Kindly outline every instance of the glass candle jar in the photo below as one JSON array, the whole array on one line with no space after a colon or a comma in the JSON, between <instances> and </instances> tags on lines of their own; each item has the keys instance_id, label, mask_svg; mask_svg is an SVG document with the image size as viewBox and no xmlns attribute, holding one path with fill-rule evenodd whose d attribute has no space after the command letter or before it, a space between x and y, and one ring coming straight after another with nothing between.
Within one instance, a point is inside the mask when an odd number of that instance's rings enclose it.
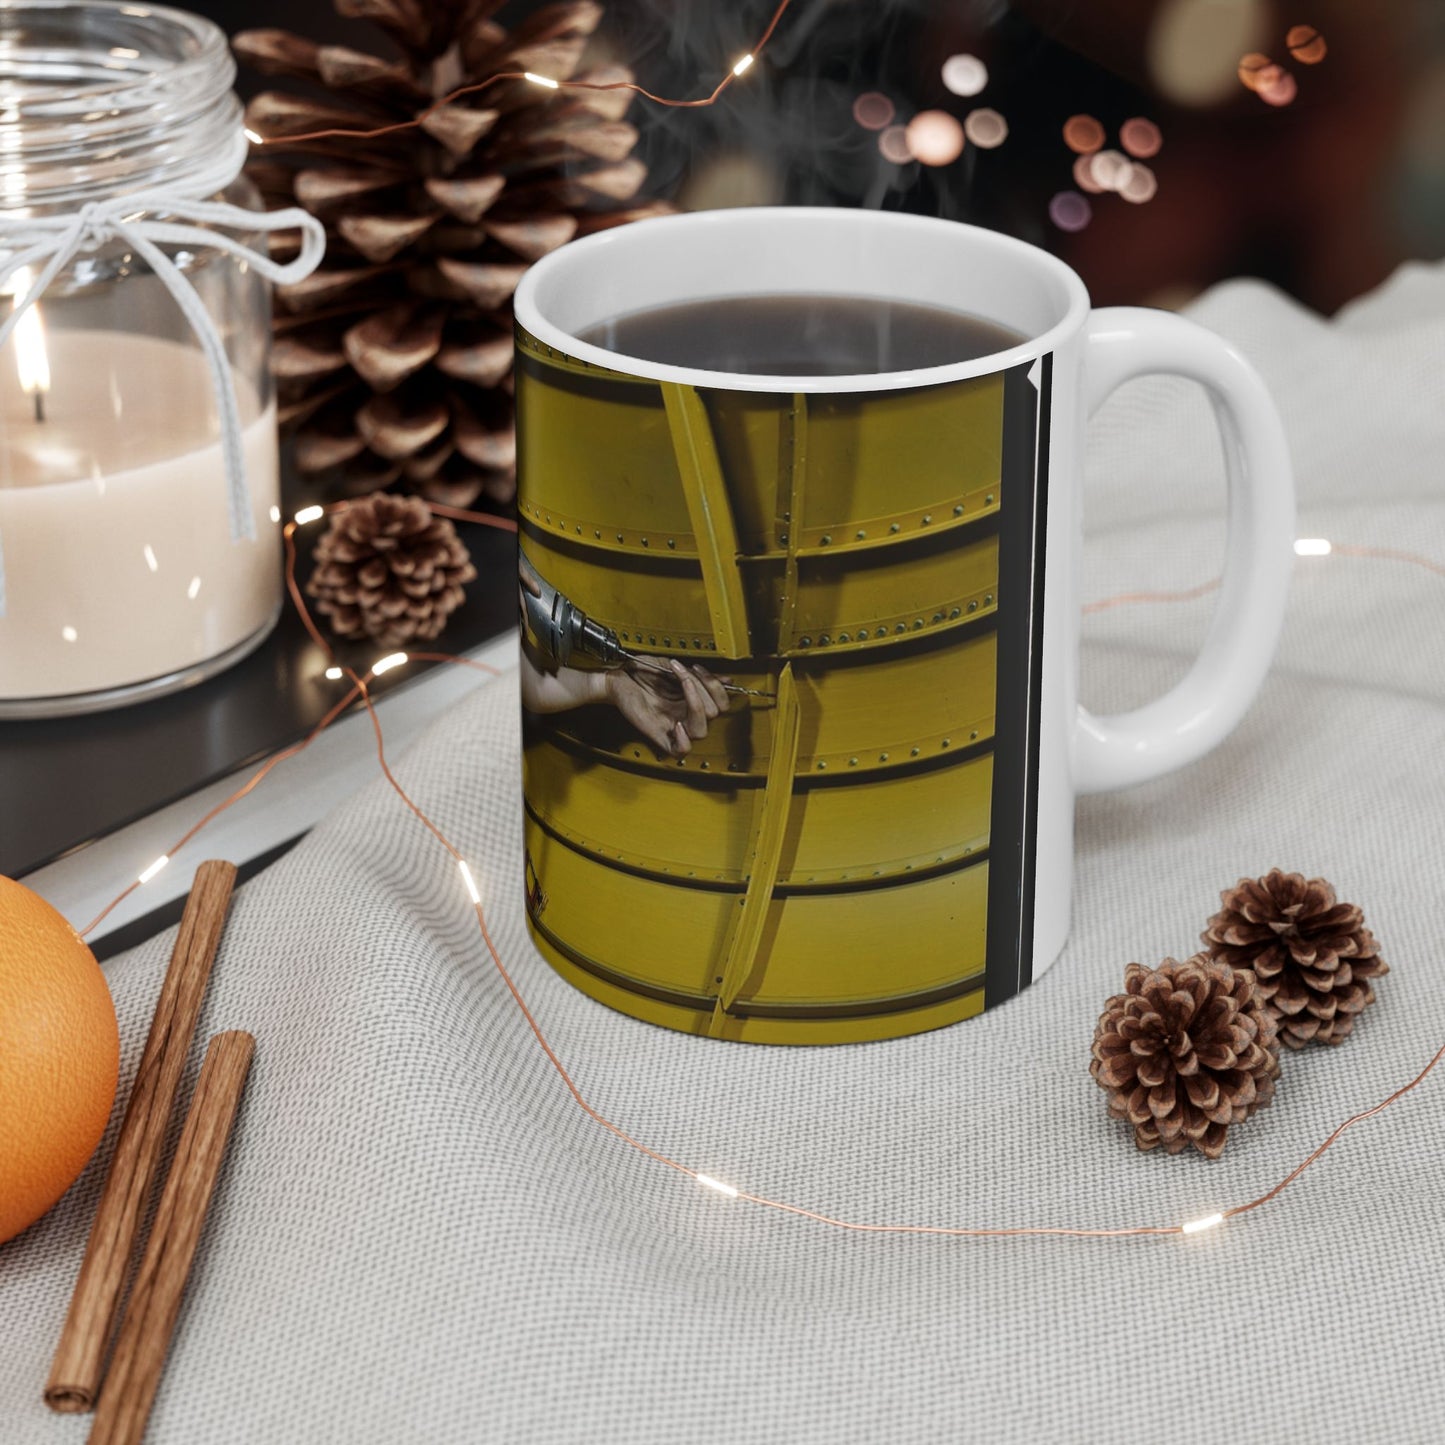
<instances>
[{"instance_id":1,"label":"glass candle jar","mask_svg":"<svg viewBox=\"0 0 1445 1445\"><path fill-rule=\"evenodd\" d=\"M0 20L0 264L25 253L25 221L74 217L78 240L48 284L41 259L5 280L0 319L20 311L0 356L0 545L5 582L0 628L0 717L49 716L116 706L189 686L243 657L265 638L279 615L282 597L275 400L269 372L270 290L264 258L245 254L260 236L228 230L229 247L199 214L215 202L255 209L256 192L240 174L246 147L229 46L215 24L178 10L100 0L6 0ZM198 299L222 348L207 356L202 322L186 314L163 265L146 258L153 243ZM223 418L222 375L229 369L233 422ZM150 222L151 242L134 238Z\"/></svg>"}]
</instances>

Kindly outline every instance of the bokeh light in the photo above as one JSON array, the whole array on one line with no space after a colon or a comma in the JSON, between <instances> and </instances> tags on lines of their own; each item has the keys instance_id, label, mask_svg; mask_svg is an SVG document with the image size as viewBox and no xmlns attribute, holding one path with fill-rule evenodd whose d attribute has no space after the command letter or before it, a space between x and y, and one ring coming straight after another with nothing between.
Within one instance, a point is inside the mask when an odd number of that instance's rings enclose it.
<instances>
[{"instance_id":1,"label":"bokeh light","mask_svg":"<svg viewBox=\"0 0 1445 1445\"><path fill-rule=\"evenodd\" d=\"M1261 0L1162 0L1154 15L1147 38L1146 61L1155 85L1168 99L1184 106L1209 107L1227 98L1235 83L1241 55L1257 49L1271 29L1270 7Z\"/></svg>"},{"instance_id":2,"label":"bokeh light","mask_svg":"<svg viewBox=\"0 0 1445 1445\"><path fill-rule=\"evenodd\" d=\"M970 112L964 119L964 132L968 142L981 149L998 148L1008 137L1008 126L1006 120L998 111L990 108L979 108Z\"/></svg>"},{"instance_id":3,"label":"bokeh light","mask_svg":"<svg viewBox=\"0 0 1445 1445\"><path fill-rule=\"evenodd\" d=\"M945 111L933 109L920 112L909 121L905 133L907 147L913 156L923 164L935 167L948 165L957 159L964 149L965 131L957 118Z\"/></svg>"},{"instance_id":4,"label":"bokeh light","mask_svg":"<svg viewBox=\"0 0 1445 1445\"><path fill-rule=\"evenodd\" d=\"M1143 159L1154 157L1162 147L1162 136L1158 126L1151 121L1141 117L1135 117L1124 121L1120 128L1120 140L1123 150L1133 157Z\"/></svg>"},{"instance_id":5,"label":"bokeh light","mask_svg":"<svg viewBox=\"0 0 1445 1445\"><path fill-rule=\"evenodd\" d=\"M984 62L975 56L968 54L955 54L947 59L942 66L941 75L944 86L953 94L966 97L976 96L984 89L988 81L988 73Z\"/></svg>"},{"instance_id":6,"label":"bokeh light","mask_svg":"<svg viewBox=\"0 0 1445 1445\"><path fill-rule=\"evenodd\" d=\"M1099 195L1105 189L1094 181L1092 173L1093 155L1081 155L1076 158L1073 167L1073 176L1075 183L1081 191Z\"/></svg>"},{"instance_id":7,"label":"bokeh light","mask_svg":"<svg viewBox=\"0 0 1445 1445\"><path fill-rule=\"evenodd\" d=\"M899 125L890 125L880 133L878 141L879 150L886 159L898 164L903 164L913 159L905 128Z\"/></svg>"},{"instance_id":8,"label":"bokeh light","mask_svg":"<svg viewBox=\"0 0 1445 1445\"><path fill-rule=\"evenodd\" d=\"M1078 114L1070 117L1063 126L1063 138L1070 149L1079 154L1089 154L1099 149L1103 144L1106 137L1103 125L1091 115Z\"/></svg>"},{"instance_id":9,"label":"bokeh light","mask_svg":"<svg viewBox=\"0 0 1445 1445\"><path fill-rule=\"evenodd\" d=\"M867 92L858 96L853 103L852 112L856 123L863 128L874 131L881 131L893 121L895 113L894 103L889 97L879 92Z\"/></svg>"},{"instance_id":10,"label":"bokeh light","mask_svg":"<svg viewBox=\"0 0 1445 1445\"><path fill-rule=\"evenodd\" d=\"M1152 169L1143 163L1135 162L1130 167L1130 174L1119 188L1119 194L1127 201L1137 204L1143 204L1152 199L1158 191L1157 179Z\"/></svg>"},{"instance_id":11,"label":"bokeh light","mask_svg":"<svg viewBox=\"0 0 1445 1445\"><path fill-rule=\"evenodd\" d=\"M1250 90L1256 90L1260 80L1266 71L1278 69L1267 55L1260 52L1250 52L1240 57L1237 73L1240 83Z\"/></svg>"},{"instance_id":12,"label":"bokeh light","mask_svg":"<svg viewBox=\"0 0 1445 1445\"><path fill-rule=\"evenodd\" d=\"M1066 190L1056 194L1049 203L1049 216L1056 227L1067 232L1079 232L1088 225L1092 217L1092 209L1086 197L1076 191Z\"/></svg>"},{"instance_id":13,"label":"bokeh light","mask_svg":"<svg viewBox=\"0 0 1445 1445\"><path fill-rule=\"evenodd\" d=\"M1268 82L1261 82L1257 88L1257 93L1261 99L1272 106L1281 107L1289 105L1295 98L1297 93L1297 84L1293 75L1277 66L1278 74L1270 78Z\"/></svg>"},{"instance_id":14,"label":"bokeh light","mask_svg":"<svg viewBox=\"0 0 1445 1445\"><path fill-rule=\"evenodd\" d=\"M1134 167L1121 151L1111 149L1099 151L1090 158L1090 174L1096 185L1107 191L1121 191L1128 182Z\"/></svg>"},{"instance_id":15,"label":"bokeh light","mask_svg":"<svg viewBox=\"0 0 1445 1445\"><path fill-rule=\"evenodd\" d=\"M1286 37L1286 43L1294 59L1300 63L1309 65L1316 64L1323 60L1328 52L1324 38L1314 26L1303 24L1291 26Z\"/></svg>"}]
</instances>

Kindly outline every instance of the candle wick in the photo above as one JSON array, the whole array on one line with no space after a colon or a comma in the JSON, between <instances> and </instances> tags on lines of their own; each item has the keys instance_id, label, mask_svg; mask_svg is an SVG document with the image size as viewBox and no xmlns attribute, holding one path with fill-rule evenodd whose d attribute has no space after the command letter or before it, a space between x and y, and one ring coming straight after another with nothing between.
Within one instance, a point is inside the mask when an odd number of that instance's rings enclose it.
<instances>
[{"instance_id":1,"label":"candle wick","mask_svg":"<svg viewBox=\"0 0 1445 1445\"><path fill-rule=\"evenodd\" d=\"M44 423L46 419L45 413L44 390L38 387L33 394L34 414L36 423Z\"/></svg>"}]
</instances>

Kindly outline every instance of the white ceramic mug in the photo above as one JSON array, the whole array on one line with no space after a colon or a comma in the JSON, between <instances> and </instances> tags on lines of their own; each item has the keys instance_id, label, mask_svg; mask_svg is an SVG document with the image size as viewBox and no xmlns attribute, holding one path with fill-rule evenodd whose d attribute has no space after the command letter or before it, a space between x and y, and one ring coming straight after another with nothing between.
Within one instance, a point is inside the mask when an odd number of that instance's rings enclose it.
<instances>
[{"instance_id":1,"label":"white ceramic mug","mask_svg":"<svg viewBox=\"0 0 1445 1445\"><path fill-rule=\"evenodd\" d=\"M1075 795L1139 783L1200 758L1239 722L1266 673L1282 622L1294 535L1290 464L1280 422L1258 374L1225 340L1174 314L1135 308L1092 310L1082 280L1056 257L1007 236L942 220L846 209L737 209L642 221L569 244L533 266L517 290L521 548L533 572L626 649L735 676L764 697L746 722L730 717L733 750L673 759L614 728L528 711L529 896L534 936L553 964L596 998L662 1023L744 1040L827 1041L896 1035L958 1019L1014 995L1057 957L1068 931ZM1188 675L1166 695L1130 713L1096 717L1078 706L1082 476L1087 419L1123 381L1155 372L1184 376L1205 386L1220 424L1228 473L1229 538L1223 579L1208 639ZM592 326L627 313L705 299L790 293L886 298L980 315L1027 338L999 354L926 369L851 376L742 376L624 357L578 339ZM989 764L985 846L940 834L935 804L916 808L921 868L898 845L841 870L811 863L826 809L855 818L863 804L948 795L972 749ZM921 718L938 700L920 695L887 724L898 736L830 747L821 738L844 685L895 688L918 648L940 667L970 665L989 638L988 721L981 726L961 683L945 720ZM904 402L916 428L974 410L995 470L961 484L946 454L868 477L871 427L898 453L910 434L896 430ZM808 443L833 460L804 486L812 512L769 534L749 532L752 511L785 517L787 477L753 477L735 439L776 426L795 471ZM842 952L908 936L927 873L939 931L921 930L919 974L868 981ZM694 844L721 816L716 777L754 784L737 856L693 861ZM784 624L754 601L778 574L817 612L812 624ZM981 859L990 871L979 937L966 941L955 924ZM898 499L892 522L843 514L828 489L854 498L880 488ZM955 580L990 546L995 579L966 600ZM893 871L899 888L876 920L860 911L858 878L880 898ZM818 961L784 958L788 939L818 938ZM676 578L676 626L657 626L658 604ZM650 919L670 913L689 923L649 943ZM845 595L875 599L829 621L822 611ZM867 566L869 593L849 592L849 569ZM694 896L680 893L702 868L716 869ZM693 792L648 793L647 778ZM683 586L701 611L687 622ZM766 788L792 794L768 809Z\"/></svg>"}]
</instances>

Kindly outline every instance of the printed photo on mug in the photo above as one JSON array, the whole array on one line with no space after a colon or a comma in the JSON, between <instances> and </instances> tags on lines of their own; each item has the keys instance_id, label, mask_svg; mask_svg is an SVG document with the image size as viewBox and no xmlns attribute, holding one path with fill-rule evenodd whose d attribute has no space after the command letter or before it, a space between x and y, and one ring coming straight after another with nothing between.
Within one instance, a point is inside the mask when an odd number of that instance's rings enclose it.
<instances>
[{"instance_id":1,"label":"printed photo on mug","mask_svg":"<svg viewBox=\"0 0 1445 1445\"><path fill-rule=\"evenodd\" d=\"M667 218L567 247L536 266L518 294L519 575L526 903L533 939L551 965L586 994L636 1017L711 1038L769 1043L838 1043L890 1038L961 1021L1016 995L1058 954L1067 926L1074 793L1088 782L1068 773L1076 722L1071 566L1088 302L1072 272L1025 245L945 222L797 211ZM1144 762L1134 740L1094 745L1108 763L1143 776L1184 760L1165 740ZM815 244L766 248L787 227ZM870 294L879 276L895 277L893 295ZM850 233L872 248L850 256Z\"/></svg>"}]
</instances>

